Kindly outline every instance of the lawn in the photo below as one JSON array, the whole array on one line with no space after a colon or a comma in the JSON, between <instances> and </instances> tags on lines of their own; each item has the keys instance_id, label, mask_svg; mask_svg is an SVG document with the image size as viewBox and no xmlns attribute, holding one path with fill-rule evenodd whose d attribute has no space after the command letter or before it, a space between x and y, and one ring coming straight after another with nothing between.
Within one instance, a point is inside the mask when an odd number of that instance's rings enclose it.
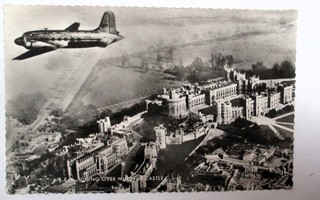
<instances>
[{"instance_id":1,"label":"lawn","mask_svg":"<svg viewBox=\"0 0 320 200\"><path fill-rule=\"evenodd\" d=\"M273 127L285 138L290 138L292 141L294 137L294 133L291 132L280 128L275 126Z\"/></svg>"},{"instance_id":2,"label":"lawn","mask_svg":"<svg viewBox=\"0 0 320 200\"><path fill-rule=\"evenodd\" d=\"M276 136L274 132L266 125L260 125L261 129L263 130L263 134L264 134L266 138L272 138Z\"/></svg>"},{"instance_id":3,"label":"lawn","mask_svg":"<svg viewBox=\"0 0 320 200\"><path fill-rule=\"evenodd\" d=\"M294 114L281 118L280 118L275 121L284 122L294 123Z\"/></svg>"},{"instance_id":4,"label":"lawn","mask_svg":"<svg viewBox=\"0 0 320 200\"><path fill-rule=\"evenodd\" d=\"M85 83L75 98L71 105L72 108L76 108L78 106L90 104L98 108L103 108L117 103L131 101L129 100L140 98L145 98L154 94L158 94L163 87L168 87L177 86L182 83L175 81L169 80L170 75L155 71L151 71L144 73L135 71L132 69L123 68L110 65L106 66L106 64L101 64L95 67Z\"/></svg>"},{"instance_id":5,"label":"lawn","mask_svg":"<svg viewBox=\"0 0 320 200\"><path fill-rule=\"evenodd\" d=\"M34 149L33 153L36 154L41 155L47 153L48 147L45 145L39 145Z\"/></svg>"},{"instance_id":6,"label":"lawn","mask_svg":"<svg viewBox=\"0 0 320 200\"><path fill-rule=\"evenodd\" d=\"M282 124L278 123L279 125L292 129L294 129L294 125L286 124Z\"/></svg>"}]
</instances>

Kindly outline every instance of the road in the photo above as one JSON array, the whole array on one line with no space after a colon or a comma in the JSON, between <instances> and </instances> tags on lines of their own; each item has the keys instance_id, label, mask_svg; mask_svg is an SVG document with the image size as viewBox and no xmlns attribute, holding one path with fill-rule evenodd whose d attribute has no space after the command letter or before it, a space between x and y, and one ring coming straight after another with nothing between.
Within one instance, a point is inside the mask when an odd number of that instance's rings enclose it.
<instances>
[{"instance_id":1,"label":"road","mask_svg":"<svg viewBox=\"0 0 320 200\"><path fill-rule=\"evenodd\" d=\"M286 117L287 116L294 114L294 112L291 112L284 114L273 118L271 119L275 120Z\"/></svg>"},{"instance_id":2,"label":"road","mask_svg":"<svg viewBox=\"0 0 320 200\"><path fill-rule=\"evenodd\" d=\"M117 111L118 108L124 108L129 107L134 104L137 103L139 103L141 100L146 99L152 95L153 94L147 94L149 95L139 96L135 98L131 99L130 99L126 101L123 101L121 102L108 105L106 107L100 108L99 107L99 111L102 111L106 109L109 109L113 111Z\"/></svg>"},{"instance_id":3,"label":"road","mask_svg":"<svg viewBox=\"0 0 320 200\"><path fill-rule=\"evenodd\" d=\"M39 125L43 124L51 111L57 109L61 109L65 111L76 95L84 83L91 72L96 63L96 58L101 54L97 54L94 56L88 56L88 58L78 59L81 63L81 65L75 62L71 69L65 70L69 72L67 72L62 74L58 79L58 83L53 87L49 88L49 90L51 97L48 102L46 102L40 110L37 118L34 123L30 126L30 130L35 131L39 126Z\"/></svg>"},{"instance_id":4,"label":"road","mask_svg":"<svg viewBox=\"0 0 320 200\"><path fill-rule=\"evenodd\" d=\"M84 83L94 67L102 52L103 51L98 51L100 52L93 55L72 55L75 56L80 57L80 59L74 59L77 61L73 65L65 68L62 74L58 79L56 85L49 88L49 94L50 98L42 107L39 112L36 120L30 125L26 127L24 132L20 132L20 135L17 137L13 137L7 145L7 153L11 150L13 146L22 136L26 134L27 130L35 131L40 125L44 123L46 119L49 115L52 110L60 108L65 111L69 105L72 101ZM14 134L13 132L8 134Z\"/></svg>"}]
</instances>

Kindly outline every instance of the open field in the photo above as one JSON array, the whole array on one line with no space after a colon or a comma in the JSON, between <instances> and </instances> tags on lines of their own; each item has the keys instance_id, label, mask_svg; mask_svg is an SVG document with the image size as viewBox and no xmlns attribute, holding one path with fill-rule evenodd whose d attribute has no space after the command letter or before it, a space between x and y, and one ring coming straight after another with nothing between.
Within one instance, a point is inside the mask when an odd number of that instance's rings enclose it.
<instances>
[{"instance_id":1,"label":"open field","mask_svg":"<svg viewBox=\"0 0 320 200\"><path fill-rule=\"evenodd\" d=\"M133 99L139 98L144 98L153 94L159 93L163 87L170 87L177 86L182 83L166 79L173 76L154 71L150 71L145 73L123 68L112 66L97 66L91 74L86 82L83 86L71 105L69 109L73 109L79 106L91 104L98 108L102 108L110 106L117 103L129 101Z\"/></svg>"}]
</instances>

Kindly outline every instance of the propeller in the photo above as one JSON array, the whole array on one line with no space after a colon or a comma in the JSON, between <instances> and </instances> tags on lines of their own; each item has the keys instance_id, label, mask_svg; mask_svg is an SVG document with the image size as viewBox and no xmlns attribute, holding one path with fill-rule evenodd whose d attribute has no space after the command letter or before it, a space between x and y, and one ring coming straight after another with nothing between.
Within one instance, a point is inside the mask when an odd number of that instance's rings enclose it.
<instances>
[{"instance_id":1,"label":"propeller","mask_svg":"<svg viewBox=\"0 0 320 200\"><path fill-rule=\"evenodd\" d=\"M26 45L27 39L26 41L26 36L25 35L21 36L23 37L24 44Z\"/></svg>"}]
</instances>

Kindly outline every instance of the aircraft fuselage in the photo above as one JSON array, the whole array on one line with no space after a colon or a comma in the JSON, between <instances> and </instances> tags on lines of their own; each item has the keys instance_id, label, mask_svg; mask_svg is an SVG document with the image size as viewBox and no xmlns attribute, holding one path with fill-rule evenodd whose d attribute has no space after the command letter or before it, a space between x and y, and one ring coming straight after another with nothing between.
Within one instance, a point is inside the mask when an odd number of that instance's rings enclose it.
<instances>
[{"instance_id":1,"label":"aircraft fuselage","mask_svg":"<svg viewBox=\"0 0 320 200\"><path fill-rule=\"evenodd\" d=\"M77 48L100 47L105 47L111 44L123 39L123 38L116 29L116 24L115 20L114 13L110 11L106 11L103 15L100 24L97 29L89 30L79 30L80 23L75 22L64 30L37 30L25 32L21 37L14 40L15 44L22 46L30 50L13 59L15 60L21 60L33 57L39 55L61 48Z\"/></svg>"},{"instance_id":2,"label":"aircraft fuselage","mask_svg":"<svg viewBox=\"0 0 320 200\"><path fill-rule=\"evenodd\" d=\"M36 30L34 31L30 31L25 33L20 37L15 40L15 44L23 46L28 49L32 49L42 47L67 48L77 48L98 47L105 47L108 45L123 39L123 37L119 35L112 34L105 32L81 30L71 32L62 30Z\"/></svg>"}]
</instances>

